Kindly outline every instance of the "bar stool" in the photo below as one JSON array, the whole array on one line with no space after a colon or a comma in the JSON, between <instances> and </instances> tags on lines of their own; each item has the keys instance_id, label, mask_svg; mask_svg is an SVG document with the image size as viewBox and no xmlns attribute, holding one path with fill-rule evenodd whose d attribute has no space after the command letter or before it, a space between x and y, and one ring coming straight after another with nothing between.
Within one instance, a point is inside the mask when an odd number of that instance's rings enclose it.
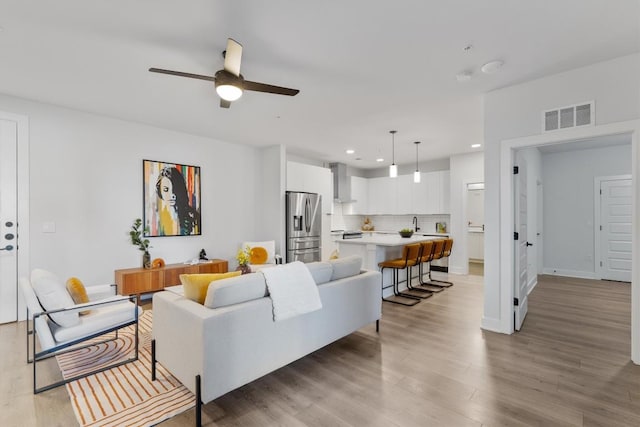
<instances>
[{"instance_id":1,"label":"bar stool","mask_svg":"<svg viewBox=\"0 0 640 427\"><path fill-rule=\"evenodd\" d=\"M441 240L439 244L438 243L434 249L434 255L433 260L444 258L450 256L453 244L453 239L447 238L448 239ZM430 282L428 284L432 286L448 287L453 286L452 282L440 280L433 279L431 276L431 265L429 271L429 278ZM441 248L437 247L441 245Z\"/></svg>"},{"instance_id":2,"label":"bar stool","mask_svg":"<svg viewBox=\"0 0 640 427\"><path fill-rule=\"evenodd\" d=\"M389 268L392 269L392 285L384 287L384 276L382 276L381 284L383 293L385 289L392 287L394 295L397 297L401 297L409 300L410 301L400 301L388 299L382 297L383 302L384 301L390 302L407 306L411 306L415 305L421 301L421 297L399 292L399 270L405 270L416 265L420 254L421 244L408 244L403 247L403 253L401 258L383 261L378 264L383 274L385 268ZM410 281L410 272L407 270L408 278Z\"/></svg>"},{"instance_id":3,"label":"bar stool","mask_svg":"<svg viewBox=\"0 0 640 427\"><path fill-rule=\"evenodd\" d=\"M423 280L424 272L424 264L430 264L434 256L434 250L436 249L436 245L434 240L430 240L421 242L422 251L421 256L419 262L419 270L418 277L421 288L414 288L417 290L422 290L434 293L441 292L446 288L443 286L428 283Z\"/></svg>"}]
</instances>

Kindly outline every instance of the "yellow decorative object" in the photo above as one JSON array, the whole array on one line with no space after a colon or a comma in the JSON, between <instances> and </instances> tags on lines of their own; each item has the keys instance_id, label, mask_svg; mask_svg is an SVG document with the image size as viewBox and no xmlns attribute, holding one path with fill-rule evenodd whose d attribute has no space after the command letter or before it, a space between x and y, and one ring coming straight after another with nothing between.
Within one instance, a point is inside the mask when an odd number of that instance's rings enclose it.
<instances>
[{"instance_id":1,"label":"yellow decorative object","mask_svg":"<svg viewBox=\"0 0 640 427\"><path fill-rule=\"evenodd\" d=\"M184 296L187 298L200 304L204 304L208 290L209 284L213 281L239 276L242 271L233 271L235 272L221 273L193 274L181 274L179 277L184 290Z\"/></svg>"},{"instance_id":2,"label":"yellow decorative object","mask_svg":"<svg viewBox=\"0 0 640 427\"><path fill-rule=\"evenodd\" d=\"M258 247L252 247L250 250L250 258L249 263L252 264L257 264L255 265L263 264L267 261L268 257L268 253L266 249L263 247L256 246Z\"/></svg>"},{"instance_id":3,"label":"yellow decorative object","mask_svg":"<svg viewBox=\"0 0 640 427\"><path fill-rule=\"evenodd\" d=\"M157 258L153 260L151 264L152 268L160 268L165 266L165 261L161 258Z\"/></svg>"},{"instance_id":4,"label":"yellow decorative object","mask_svg":"<svg viewBox=\"0 0 640 427\"><path fill-rule=\"evenodd\" d=\"M374 227L372 223L371 222L370 218L366 217L364 220L364 222L361 228L363 232L364 231L373 231L374 229Z\"/></svg>"},{"instance_id":5,"label":"yellow decorative object","mask_svg":"<svg viewBox=\"0 0 640 427\"><path fill-rule=\"evenodd\" d=\"M330 255L330 260L337 259L339 258L339 253L337 249L334 249Z\"/></svg>"},{"instance_id":6,"label":"yellow decorative object","mask_svg":"<svg viewBox=\"0 0 640 427\"><path fill-rule=\"evenodd\" d=\"M90 302L85 288L81 280L75 277L72 277L67 280L66 284L66 288L75 304L82 304ZM80 311L79 315L84 315L89 314L91 310Z\"/></svg>"},{"instance_id":7,"label":"yellow decorative object","mask_svg":"<svg viewBox=\"0 0 640 427\"><path fill-rule=\"evenodd\" d=\"M247 245L244 249L242 248L238 250L236 258L237 260L239 265L242 266L249 264L250 258L250 247Z\"/></svg>"}]
</instances>

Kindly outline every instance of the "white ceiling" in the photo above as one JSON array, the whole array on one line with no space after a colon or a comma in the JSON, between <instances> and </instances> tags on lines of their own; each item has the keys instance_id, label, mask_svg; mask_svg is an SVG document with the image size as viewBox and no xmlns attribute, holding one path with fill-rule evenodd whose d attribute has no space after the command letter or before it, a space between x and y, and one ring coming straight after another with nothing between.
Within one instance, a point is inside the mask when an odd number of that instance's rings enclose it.
<instances>
[{"instance_id":1,"label":"white ceiling","mask_svg":"<svg viewBox=\"0 0 640 427\"><path fill-rule=\"evenodd\" d=\"M473 151L469 145L483 142L483 92L639 51L639 2L635 0L573 0L551 1L479 0L314 1L254 0L233 1L193 0L185 2L162 0L62 0L56 1L0 0L0 92L227 141L257 146L283 143L292 154L327 161L342 161L362 169L382 166L373 160L380 155L390 164L391 148L390 129L396 129L396 164L415 162L415 140L421 140L420 161ZM301 89L299 96L289 97L248 92L228 110L219 108L213 84L203 81L149 73L146 69L154 67L211 75L222 66L227 36L244 44L242 72L246 79ZM479 71L481 65L497 58L506 63L498 73L486 76ZM472 81L459 84L454 76L467 69L473 73ZM356 155L346 156L346 148L356 149ZM474 46L470 53L463 50L468 43Z\"/></svg>"}]
</instances>

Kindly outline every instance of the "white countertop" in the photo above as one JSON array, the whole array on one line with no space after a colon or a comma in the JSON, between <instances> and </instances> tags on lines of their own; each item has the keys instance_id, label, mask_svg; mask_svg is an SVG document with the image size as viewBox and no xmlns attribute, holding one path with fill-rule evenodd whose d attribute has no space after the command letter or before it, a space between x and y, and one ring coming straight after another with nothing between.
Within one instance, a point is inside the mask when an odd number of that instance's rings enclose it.
<instances>
[{"instance_id":1,"label":"white countertop","mask_svg":"<svg viewBox=\"0 0 640 427\"><path fill-rule=\"evenodd\" d=\"M372 244L380 246L403 246L408 244L431 240L438 238L437 236L424 236L416 234L409 238L402 238L397 232L394 234L385 234L364 232L362 238L346 239L337 239L336 242L340 244L359 245L365 245Z\"/></svg>"}]
</instances>

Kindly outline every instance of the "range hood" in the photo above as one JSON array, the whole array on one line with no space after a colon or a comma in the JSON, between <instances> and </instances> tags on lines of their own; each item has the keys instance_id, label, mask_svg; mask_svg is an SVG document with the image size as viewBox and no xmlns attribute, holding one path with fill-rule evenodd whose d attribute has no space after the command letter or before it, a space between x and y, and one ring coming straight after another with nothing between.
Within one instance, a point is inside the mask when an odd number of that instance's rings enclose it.
<instances>
[{"instance_id":1,"label":"range hood","mask_svg":"<svg viewBox=\"0 0 640 427\"><path fill-rule=\"evenodd\" d=\"M333 188L334 200L342 203L355 202L351 196L351 181L347 174L347 165L343 163L330 163L329 165L333 175Z\"/></svg>"}]
</instances>

